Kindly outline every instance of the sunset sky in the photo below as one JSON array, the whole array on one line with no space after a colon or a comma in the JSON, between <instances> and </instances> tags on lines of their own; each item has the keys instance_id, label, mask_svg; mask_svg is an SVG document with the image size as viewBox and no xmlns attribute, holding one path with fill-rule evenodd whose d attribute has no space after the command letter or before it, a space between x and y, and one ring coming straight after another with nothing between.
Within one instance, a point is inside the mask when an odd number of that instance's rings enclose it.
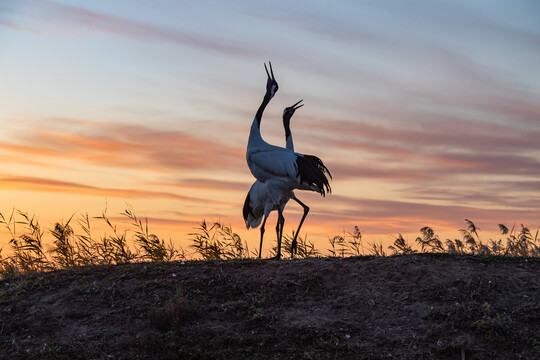
<instances>
[{"instance_id":1,"label":"sunset sky","mask_svg":"<svg viewBox=\"0 0 540 360\"><path fill-rule=\"evenodd\" d=\"M261 134L270 143L285 146L281 117L283 109L304 98L305 106L297 111L291 122L296 151L321 157L333 175L332 194L324 198L314 193L300 192L296 195L312 209L301 232L326 249L328 236L349 231L357 224L367 240L388 241L400 232L412 242L422 226L432 226L437 233L456 237L466 218L473 220L485 235L496 233L498 223L524 225L536 229L540 222L540 1L470 1L235 1L95 0L91 1L1 0L0 5L0 213L9 214L14 207L37 215L45 228L79 211L97 217L105 207L118 222L127 202L140 217L148 217L152 232L186 246L187 234L204 219L229 223L252 246L258 243L259 230L245 231L241 208L253 178L244 159L250 125L264 94L266 79L263 63L271 60L280 89L264 113ZM297 224L303 209L291 202L286 211L285 232L290 232ZM273 243L274 213L268 223L266 249ZM0 247L9 239L3 235Z\"/></svg>"}]
</instances>

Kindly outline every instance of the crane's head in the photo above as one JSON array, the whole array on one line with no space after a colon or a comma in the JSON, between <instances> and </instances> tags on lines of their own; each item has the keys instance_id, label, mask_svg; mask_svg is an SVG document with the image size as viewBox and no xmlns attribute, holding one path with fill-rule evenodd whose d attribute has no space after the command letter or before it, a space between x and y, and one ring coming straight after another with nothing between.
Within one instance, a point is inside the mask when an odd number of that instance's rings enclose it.
<instances>
[{"instance_id":1,"label":"crane's head","mask_svg":"<svg viewBox=\"0 0 540 360\"><path fill-rule=\"evenodd\" d=\"M291 118L296 110L304 105L305 104L299 104L304 100L301 100L299 101L293 105L284 109L283 114L283 120L288 122Z\"/></svg>"},{"instance_id":2,"label":"crane's head","mask_svg":"<svg viewBox=\"0 0 540 360\"><path fill-rule=\"evenodd\" d=\"M271 99L274 96L278 89L279 88L274 76L271 63L269 60L270 73L267 68L266 64L264 64L267 75L268 76L266 88L266 94L270 96Z\"/></svg>"}]
</instances>

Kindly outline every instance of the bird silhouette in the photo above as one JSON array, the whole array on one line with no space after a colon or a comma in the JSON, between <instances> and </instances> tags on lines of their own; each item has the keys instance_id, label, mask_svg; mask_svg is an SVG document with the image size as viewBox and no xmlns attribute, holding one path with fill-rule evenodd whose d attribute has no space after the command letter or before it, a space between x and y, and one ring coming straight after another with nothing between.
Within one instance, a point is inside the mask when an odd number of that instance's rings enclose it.
<instances>
[{"instance_id":1,"label":"bird silhouette","mask_svg":"<svg viewBox=\"0 0 540 360\"><path fill-rule=\"evenodd\" d=\"M272 145L263 140L260 131L260 125L264 110L278 89L278 85L273 73L271 63L269 73L265 63L265 68L268 76L265 95L252 123L250 130L246 154L246 160L251 173L256 179L265 184L269 195L278 212L278 220L281 225L279 230L276 259L281 258L281 244L284 220L282 202L287 199L290 192L295 189L316 191L323 196L332 191L326 173L331 179L331 174L319 157L294 152L285 148Z\"/></svg>"},{"instance_id":2,"label":"bird silhouette","mask_svg":"<svg viewBox=\"0 0 540 360\"><path fill-rule=\"evenodd\" d=\"M265 184L257 180L252 185L246 197L243 209L243 214L247 229L256 228L262 223L260 230L260 239L259 258L261 257L265 226L269 214L277 208L270 197ZM298 105L303 101L301 100L291 106L284 109L283 116L283 124L285 132L286 144L286 149L294 152L294 142L292 137L292 133L290 129L290 121L296 110L305 104ZM310 210L307 206L297 199L292 189L288 194L284 193L281 204L282 213L289 199L291 198L298 202L304 209L304 213L291 245L294 250L297 236L304 220ZM276 234L279 238L279 231L281 224L278 217L276 228Z\"/></svg>"}]
</instances>

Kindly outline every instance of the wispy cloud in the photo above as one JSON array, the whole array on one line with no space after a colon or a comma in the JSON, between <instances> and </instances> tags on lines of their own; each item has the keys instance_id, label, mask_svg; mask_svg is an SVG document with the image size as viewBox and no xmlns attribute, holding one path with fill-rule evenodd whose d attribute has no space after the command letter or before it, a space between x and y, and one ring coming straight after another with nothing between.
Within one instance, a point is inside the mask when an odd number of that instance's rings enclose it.
<instances>
[{"instance_id":1,"label":"wispy cloud","mask_svg":"<svg viewBox=\"0 0 540 360\"><path fill-rule=\"evenodd\" d=\"M361 177L363 170L368 178L380 173L381 178L391 177L393 171L396 179L431 180L435 177L455 176L468 174L493 175L517 175L540 176L540 160L537 155L540 145L536 140L540 134L538 131L524 130L508 125L488 123L436 115L428 120L426 114L420 116L412 122L408 121L409 114L405 113L403 123L379 124L358 121L310 119L312 129L309 134L316 134L315 144L325 143L327 151L333 154L349 154L348 159L342 158L335 166L339 175L344 176Z\"/></svg>"},{"instance_id":2,"label":"wispy cloud","mask_svg":"<svg viewBox=\"0 0 540 360\"><path fill-rule=\"evenodd\" d=\"M62 33L57 30L60 26L64 26L64 33L74 33L85 29L104 32L144 42L165 42L207 50L224 54L245 56L250 55L243 49L217 37L211 37L156 25L135 20L88 10L82 7L64 4L46 0L25 0L21 5L27 10L16 14L9 19L0 17L0 24L17 30L28 31L34 33L46 32L48 28L53 28L56 33ZM7 11L13 11L18 8L7 4L3 9ZM27 16L21 23L17 23L17 16ZM38 21L43 24L34 24L34 21Z\"/></svg>"},{"instance_id":3,"label":"wispy cloud","mask_svg":"<svg viewBox=\"0 0 540 360\"><path fill-rule=\"evenodd\" d=\"M264 14L254 13L253 15L273 23L314 34L320 38L344 44L345 48L360 57L359 62L352 62L349 56L332 58L329 66L329 59L296 59L302 69L334 79L363 85L356 87L361 94L367 88L393 95L397 98L407 100L410 104L392 104L403 106L414 104L430 107L444 107L451 111L467 109L510 122L516 125L525 124L530 127L540 115L540 107L535 90L509 80L513 75L506 70L491 65L489 60L481 61L472 55L466 41L456 43L436 36L436 30L444 34L447 28L464 26L489 43L488 47L511 47L516 46L516 50L521 50L517 44L521 42L536 50L535 54L539 57L540 34L516 29L502 22L496 22L462 4L443 4L421 1L412 5L395 2L354 5L359 14L374 14L392 24L387 28L376 27L368 21L364 24L355 17L338 17L332 12L326 13L311 9L282 9ZM419 29L418 21L425 22L435 29L434 35L416 34L408 26ZM371 64L364 59L380 59L388 69L379 67L381 63ZM393 71L407 68L407 77L400 71ZM306 11L312 16L303 16ZM324 103L330 100L321 98Z\"/></svg>"},{"instance_id":4,"label":"wispy cloud","mask_svg":"<svg viewBox=\"0 0 540 360\"><path fill-rule=\"evenodd\" d=\"M525 211L540 211L539 207L540 199L540 183L533 181L499 181L486 183L481 187L461 185L452 187L450 183L428 187L415 185L407 188L407 192L414 195L417 200L420 201L453 202L468 206L480 206L492 208L513 210L518 209Z\"/></svg>"},{"instance_id":5,"label":"wispy cloud","mask_svg":"<svg viewBox=\"0 0 540 360\"><path fill-rule=\"evenodd\" d=\"M188 188L205 189L217 189L227 191L244 191L252 185L249 182L231 181L220 180L204 178L187 178L178 180L174 185Z\"/></svg>"},{"instance_id":6,"label":"wispy cloud","mask_svg":"<svg viewBox=\"0 0 540 360\"><path fill-rule=\"evenodd\" d=\"M406 3L395 1L388 1L384 2L376 1L371 1L369 5L387 12L395 13L414 22L419 21L426 21L442 28L446 29L450 26L458 27L458 30L467 32L473 30L488 34L496 38L503 38L516 43L520 46L534 46L540 49L540 34L513 26L506 21L498 21L487 13L482 13L471 7L469 3L465 2L461 4L457 2L445 2L435 3L427 1L413 1ZM527 3L526 7L532 11L539 11L537 4L531 3ZM420 7L423 11L417 11Z\"/></svg>"},{"instance_id":7,"label":"wispy cloud","mask_svg":"<svg viewBox=\"0 0 540 360\"><path fill-rule=\"evenodd\" d=\"M201 203L202 199L169 192L134 189L110 188L105 188L77 183L37 177L28 177L8 175L0 177L0 183L4 189L27 191L54 192L61 193L66 193L104 197L133 199L142 198L162 198L178 200L189 202ZM211 201L216 204L225 203L220 201ZM212 200L204 199L205 203Z\"/></svg>"},{"instance_id":8,"label":"wispy cloud","mask_svg":"<svg viewBox=\"0 0 540 360\"><path fill-rule=\"evenodd\" d=\"M536 215L529 209L480 207L474 204L460 205L433 204L420 201L398 201L363 198L356 198L337 195L333 195L327 199L320 199L316 197L309 197L309 203L318 211L317 221L325 222L325 226L332 227L343 225L358 225L368 233L390 233L389 229L393 228L400 232L416 232L421 226L432 226L447 231L455 231L457 224L462 224L465 218L472 219L482 227L488 226L493 232L499 223L509 224L519 221L534 227L538 221ZM301 199L306 197L299 194Z\"/></svg>"},{"instance_id":9,"label":"wispy cloud","mask_svg":"<svg viewBox=\"0 0 540 360\"><path fill-rule=\"evenodd\" d=\"M0 143L0 150L44 157L73 158L88 164L105 167L119 167L157 171L173 170L177 171L195 169L222 168L239 169L245 167L243 159L244 149L234 144L228 144L202 134L195 134L178 131L157 130L149 127L138 125L129 125L114 123L89 123L74 129L52 132L41 130L29 131L23 134L15 134L9 143Z\"/></svg>"}]
</instances>

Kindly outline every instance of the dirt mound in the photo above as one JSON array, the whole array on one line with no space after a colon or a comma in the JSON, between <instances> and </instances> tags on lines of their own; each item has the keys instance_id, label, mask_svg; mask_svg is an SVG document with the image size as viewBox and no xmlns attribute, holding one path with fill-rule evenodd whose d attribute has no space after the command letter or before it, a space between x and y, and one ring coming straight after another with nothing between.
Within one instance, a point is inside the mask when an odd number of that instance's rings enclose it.
<instances>
[{"instance_id":1,"label":"dirt mound","mask_svg":"<svg viewBox=\"0 0 540 360\"><path fill-rule=\"evenodd\" d=\"M485 359L540 358L540 259L438 255L407 255L391 257L325 258L292 261L244 260L201 262L141 263L112 266L84 267L46 273L31 274L0 282L0 359L275 359L364 359L394 358L417 359Z\"/></svg>"}]
</instances>

